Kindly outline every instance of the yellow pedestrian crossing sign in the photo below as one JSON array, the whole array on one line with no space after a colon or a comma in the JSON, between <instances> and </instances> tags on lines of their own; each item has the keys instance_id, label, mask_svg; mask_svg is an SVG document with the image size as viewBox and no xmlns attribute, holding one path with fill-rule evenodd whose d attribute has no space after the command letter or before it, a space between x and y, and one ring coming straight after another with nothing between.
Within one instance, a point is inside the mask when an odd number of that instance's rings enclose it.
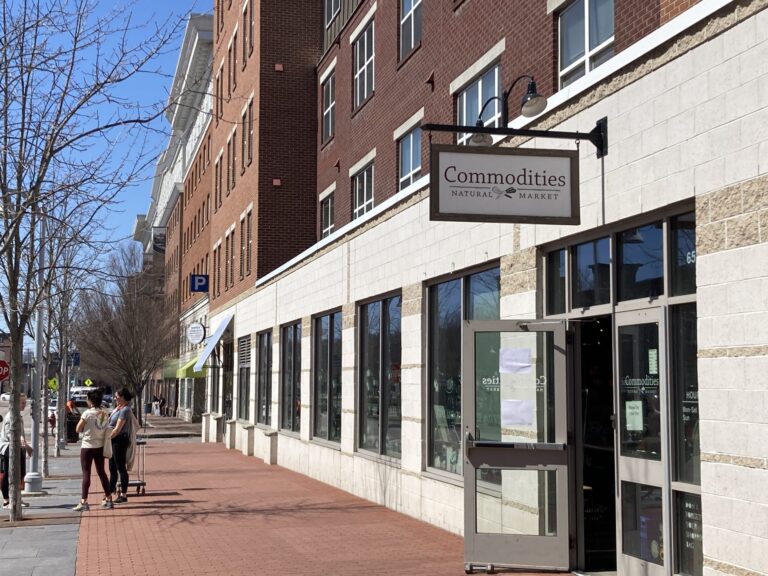
<instances>
[{"instance_id":1,"label":"yellow pedestrian crossing sign","mask_svg":"<svg viewBox=\"0 0 768 576\"><path fill-rule=\"evenodd\" d=\"M54 392L58 390L58 382L56 377L55 377L48 379L48 389Z\"/></svg>"},{"instance_id":2,"label":"yellow pedestrian crossing sign","mask_svg":"<svg viewBox=\"0 0 768 576\"><path fill-rule=\"evenodd\" d=\"M85 379L83 383L85 386L89 387L93 385L93 381L92 380L88 378L89 379Z\"/></svg>"}]
</instances>

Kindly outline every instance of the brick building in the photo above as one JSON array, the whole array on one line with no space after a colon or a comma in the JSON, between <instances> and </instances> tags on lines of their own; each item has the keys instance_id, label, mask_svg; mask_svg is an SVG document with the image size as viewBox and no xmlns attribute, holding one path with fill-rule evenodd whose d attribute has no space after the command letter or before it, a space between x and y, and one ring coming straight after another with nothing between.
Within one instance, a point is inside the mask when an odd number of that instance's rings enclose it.
<instances>
[{"instance_id":1,"label":"brick building","mask_svg":"<svg viewBox=\"0 0 768 576\"><path fill-rule=\"evenodd\" d=\"M765 230L768 93L768 4L763 0L572 0L324 1L310 14L305 3L218 0L214 7L212 158L211 279L207 342L194 367L208 366L203 438L298 471L465 536L467 569L495 566L616 571L621 574L756 574L768 572L765 498L766 382L765 283L768 252ZM422 130L428 124L501 126L504 101L509 104L511 128L588 133L602 117L608 120L608 154L601 159L587 138L495 137L495 148L570 150L576 152L580 193L576 225L430 220L430 197L437 189L428 168L431 144L470 144L470 134ZM533 78L548 104L532 118L520 115L517 105Z\"/></svg>"}]
</instances>

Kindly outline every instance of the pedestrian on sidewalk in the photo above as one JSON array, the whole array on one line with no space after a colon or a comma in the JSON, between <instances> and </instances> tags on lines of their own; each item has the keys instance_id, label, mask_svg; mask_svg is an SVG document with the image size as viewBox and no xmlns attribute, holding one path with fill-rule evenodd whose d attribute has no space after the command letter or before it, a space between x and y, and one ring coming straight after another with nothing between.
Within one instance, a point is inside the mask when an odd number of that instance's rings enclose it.
<instances>
[{"instance_id":1,"label":"pedestrian on sidewalk","mask_svg":"<svg viewBox=\"0 0 768 576\"><path fill-rule=\"evenodd\" d=\"M10 409L0 424L0 473L2 473L2 479L0 482L0 491L2 492L3 502L2 509L9 509L10 455L11 429ZM19 414L21 434L20 441L21 450L19 454L19 465L20 473L19 478L23 481L26 474L26 457L33 453L33 448L27 444L24 434L24 426L21 414ZM27 398L25 394L21 394L19 402L19 413L25 411ZM22 506L27 507L28 503L22 501Z\"/></svg>"},{"instance_id":2,"label":"pedestrian on sidewalk","mask_svg":"<svg viewBox=\"0 0 768 576\"><path fill-rule=\"evenodd\" d=\"M98 389L89 391L87 395L88 408L82 415L76 427L77 432L83 434L82 439L80 458L83 477L82 484L81 500L72 510L79 512L89 511L88 498L91 480L91 469L94 462L105 496L101 506L110 510L113 506L109 483L105 470L104 445L110 439L109 426L109 414L101 407L102 401L102 391Z\"/></svg>"},{"instance_id":3,"label":"pedestrian on sidewalk","mask_svg":"<svg viewBox=\"0 0 768 576\"><path fill-rule=\"evenodd\" d=\"M130 407L130 402L133 396L129 389L124 387L116 395L116 407L110 417L110 421L112 444L112 457L110 461L110 491L113 495L117 491L118 475L120 482L120 491L114 500L115 503L127 502L127 494L129 482L128 465L128 454L135 439L136 432L133 414Z\"/></svg>"}]
</instances>

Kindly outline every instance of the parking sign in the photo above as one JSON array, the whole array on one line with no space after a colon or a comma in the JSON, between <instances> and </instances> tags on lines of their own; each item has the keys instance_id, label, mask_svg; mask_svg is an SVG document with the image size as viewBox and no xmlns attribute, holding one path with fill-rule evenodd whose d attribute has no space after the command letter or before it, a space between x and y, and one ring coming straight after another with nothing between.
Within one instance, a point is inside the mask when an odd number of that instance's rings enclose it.
<instances>
[{"instance_id":1,"label":"parking sign","mask_svg":"<svg viewBox=\"0 0 768 576\"><path fill-rule=\"evenodd\" d=\"M200 275L190 274L190 286L191 292L200 292L207 293L209 290L209 275Z\"/></svg>"}]
</instances>

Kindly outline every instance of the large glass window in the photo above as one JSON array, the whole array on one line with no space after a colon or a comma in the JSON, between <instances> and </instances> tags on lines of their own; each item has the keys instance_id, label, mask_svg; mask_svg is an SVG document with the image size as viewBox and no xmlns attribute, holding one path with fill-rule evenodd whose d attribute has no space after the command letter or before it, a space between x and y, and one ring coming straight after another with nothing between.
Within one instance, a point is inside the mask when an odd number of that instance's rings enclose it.
<instances>
[{"instance_id":1,"label":"large glass window","mask_svg":"<svg viewBox=\"0 0 768 576\"><path fill-rule=\"evenodd\" d=\"M659 328L657 323L648 323L618 327L618 364L620 404L620 435L622 456L655 460L661 460L661 422L659 357Z\"/></svg>"},{"instance_id":2,"label":"large glass window","mask_svg":"<svg viewBox=\"0 0 768 576\"><path fill-rule=\"evenodd\" d=\"M547 254L547 266L546 270L547 280L547 314L560 314L565 312L566 306L566 249L562 249Z\"/></svg>"},{"instance_id":3,"label":"large glass window","mask_svg":"<svg viewBox=\"0 0 768 576\"><path fill-rule=\"evenodd\" d=\"M281 372L282 396L281 400L282 412L282 428L296 432L300 431L301 407L301 324L297 322L282 329L280 345L281 355Z\"/></svg>"},{"instance_id":4,"label":"large glass window","mask_svg":"<svg viewBox=\"0 0 768 576\"><path fill-rule=\"evenodd\" d=\"M618 300L622 301L640 298L655 298L664 293L663 278L664 274L663 265L663 234L662 223L658 222L619 233L618 240Z\"/></svg>"},{"instance_id":5,"label":"large glass window","mask_svg":"<svg viewBox=\"0 0 768 576\"><path fill-rule=\"evenodd\" d=\"M373 164L369 165L354 175L352 182L353 195L354 201L353 218L356 218L373 209L374 205L374 186L373 177L374 173Z\"/></svg>"},{"instance_id":6,"label":"large glass window","mask_svg":"<svg viewBox=\"0 0 768 576\"><path fill-rule=\"evenodd\" d=\"M399 189L401 190L412 184L421 174L421 129L417 127L404 136L399 142Z\"/></svg>"},{"instance_id":7,"label":"large glass window","mask_svg":"<svg viewBox=\"0 0 768 576\"><path fill-rule=\"evenodd\" d=\"M374 89L374 23L372 20L365 29L355 41L354 46L354 107L355 109L362 105L373 93Z\"/></svg>"},{"instance_id":8,"label":"large glass window","mask_svg":"<svg viewBox=\"0 0 768 576\"><path fill-rule=\"evenodd\" d=\"M674 473L676 480L693 484L700 484L699 404L698 399L697 351L697 320L695 303L670 307L671 361L671 387L673 399L675 464Z\"/></svg>"},{"instance_id":9,"label":"large glass window","mask_svg":"<svg viewBox=\"0 0 768 576\"><path fill-rule=\"evenodd\" d=\"M327 28L333 21L340 10L340 6L341 0L325 0L325 24Z\"/></svg>"},{"instance_id":10,"label":"large glass window","mask_svg":"<svg viewBox=\"0 0 768 576\"><path fill-rule=\"evenodd\" d=\"M695 225L695 213L691 212L671 219L671 255L670 259L671 265L671 295L677 295L694 293L696 289L696 248Z\"/></svg>"},{"instance_id":11,"label":"large glass window","mask_svg":"<svg viewBox=\"0 0 768 576\"><path fill-rule=\"evenodd\" d=\"M422 17L421 14L421 0L401 0L400 21L400 60L409 55L419 44L421 40Z\"/></svg>"},{"instance_id":12,"label":"large glass window","mask_svg":"<svg viewBox=\"0 0 768 576\"><path fill-rule=\"evenodd\" d=\"M575 246L573 253L573 289L572 294L573 308L582 308L610 302L610 245L608 237L600 239Z\"/></svg>"},{"instance_id":13,"label":"large glass window","mask_svg":"<svg viewBox=\"0 0 768 576\"><path fill-rule=\"evenodd\" d=\"M468 86L457 96L457 125L475 125L486 101L488 104L483 111L482 118L483 126L489 126L498 127L501 119L501 107L498 99L500 92L499 64L497 64L488 70ZM467 144L472 134L468 133L460 133L457 138L457 144Z\"/></svg>"},{"instance_id":14,"label":"large glass window","mask_svg":"<svg viewBox=\"0 0 768 576\"><path fill-rule=\"evenodd\" d=\"M323 111L322 134L322 142L325 143L333 137L335 129L335 73L332 72L323 84Z\"/></svg>"},{"instance_id":15,"label":"large glass window","mask_svg":"<svg viewBox=\"0 0 768 576\"><path fill-rule=\"evenodd\" d=\"M663 529L662 490L658 487L622 481L621 485L622 501L622 549L625 554L659 565L663 565L664 560Z\"/></svg>"},{"instance_id":16,"label":"large glass window","mask_svg":"<svg viewBox=\"0 0 768 576\"><path fill-rule=\"evenodd\" d=\"M329 195L321 201L320 211L321 213L321 237L324 238L330 235L334 228L334 198L333 193Z\"/></svg>"},{"instance_id":17,"label":"large glass window","mask_svg":"<svg viewBox=\"0 0 768 576\"><path fill-rule=\"evenodd\" d=\"M266 425L270 425L271 415L271 339L271 331L258 334L258 366L257 389L258 406L257 413L257 422Z\"/></svg>"},{"instance_id":18,"label":"large glass window","mask_svg":"<svg viewBox=\"0 0 768 576\"><path fill-rule=\"evenodd\" d=\"M314 393L314 424L313 433L315 437L337 442L341 439L341 338L342 334L341 313L335 312L330 314L316 318L314 322L314 355L313 359Z\"/></svg>"},{"instance_id":19,"label":"large glass window","mask_svg":"<svg viewBox=\"0 0 768 576\"><path fill-rule=\"evenodd\" d=\"M250 420L250 379L251 357L251 339L249 335L238 339L238 418L244 420Z\"/></svg>"},{"instance_id":20,"label":"large glass window","mask_svg":"<svg viewBox=\"0 0 768 576\"><path fill-rule=\"evenodd\" d=\"M401 296L396 296L391 298L361 306L360 311L361 322L360 361L360 448L399 457L401 450Z\"/></svg>"},{"instance_id":21,"label":"large glass window","mask_svg":"<svg viewBox=\"0 0 768 576\"><path fill-rule=\"evenodd\" d=\"M498 267L467 276L463 279L452 280L431 286L429 292L429 415L430 419L429 440L429 466L458 474L462 471L460 450L461 446L461 323L463 318L483 320L499 319L500 273Z\"/></svg>"},{"instance_id":22,"label":"large glass window","mask_svg":"<svg viewBox=\"0 0 768 576\"><path fill-rule=\"evenodd\" d=\"M614 53L613 43L614 39L614 0L576 0L560 13L559 21L560 59L560 87L565 87L612 57Z\"/></svg>"}]
</instances>

